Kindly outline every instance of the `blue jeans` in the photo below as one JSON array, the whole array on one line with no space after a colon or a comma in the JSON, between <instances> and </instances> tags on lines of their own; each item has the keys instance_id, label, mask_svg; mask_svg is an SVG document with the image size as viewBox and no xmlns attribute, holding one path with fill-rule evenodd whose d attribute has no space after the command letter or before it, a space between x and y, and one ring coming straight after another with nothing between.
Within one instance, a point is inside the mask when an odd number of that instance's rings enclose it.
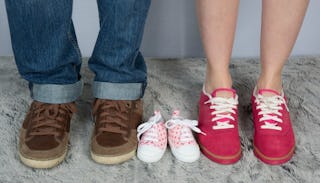
<instances>
[{"instance_id":1,"label":"blue jeans","mask_svg":"<svg viewBox=\"0 0 320 183\"><path fill-rule=\"evenodd\" d=\"M31 95L34 100L46 103L67 103L76 100L81 94L83 85L81 79L80 73L81 63L81 54L78 45L72 20L72 0L6 0L6 5L11 33L12 44L17 66L20 73L30 84ZM151 0L97 0L99 9L100 27L100 31L92 56L89 61L89 67L95 73L95 77L93 85L93 93L96 98L116 100L133 100L141 98L143 96L146 85L147 74L144 59L139 50L142 38L144 26Z\"/></svg>"}]
</instances>

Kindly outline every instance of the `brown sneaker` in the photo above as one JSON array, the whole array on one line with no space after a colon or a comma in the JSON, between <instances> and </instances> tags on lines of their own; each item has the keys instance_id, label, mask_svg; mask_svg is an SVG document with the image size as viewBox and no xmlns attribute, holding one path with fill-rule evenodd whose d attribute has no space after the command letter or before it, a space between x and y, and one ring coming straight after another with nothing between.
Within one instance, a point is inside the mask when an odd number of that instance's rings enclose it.
<instances>
[{"instance_id":1,"label":"brown sneaker","mask_svg":"<svg viewBox=\"0 0 320 183\"><path fill-rule=\"evenodd\" d=\"M97 99L94 104L93 113L93 117L95 122L95 126L92 137L91 148L91 153L92 159L98 163L107 164L116 164L124 162L132 158L135 154L137 148L137 144L136 129L139 124L142 120L142 100L115 100Z\"/></svg>"},{"instance_id":2,"label":"brown sneaker","mask_svg":"<svg viewBox=\"0 0 320 183\"><path fill-rule=\"evenodd\" d=\"M66 155L69 135L70 123L72 116L76 109L75 103L59 104L48 104L34 101L31 106L29 112L28 112L20 132L19 153L21 161L26 165L35 168L51 168L57 165L62 162Z\"/></svg>"}]
</instances>

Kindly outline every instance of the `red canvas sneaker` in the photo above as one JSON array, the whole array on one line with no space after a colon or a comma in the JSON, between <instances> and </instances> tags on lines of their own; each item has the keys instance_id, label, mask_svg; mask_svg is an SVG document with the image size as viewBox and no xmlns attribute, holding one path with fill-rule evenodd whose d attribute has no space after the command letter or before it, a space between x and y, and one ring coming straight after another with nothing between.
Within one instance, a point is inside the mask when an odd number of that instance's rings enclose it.
<instances>
[{"instance_id":1,"label":"red canvas sneaker","mask_svg":"<svg viewBox=\"0 0 320 183\"><path fill-rule=\"evenodd\" d=\"M265 163L273 165L277 165L282 164L290 160L294 154L295 144L294 132L293 131L286 99L283 92L280 94L276 91L268 89L263 89L257 90L255 87L252 97L252 104L254 127L255 131L254 134L254 152L255 156Z\"/></svg>"},{"instance_id":2,"label":"red canvas sneaker","mask_svg":"<svg viewBox=\"0 0 320 183\"><path fill-rule=\"evenodd\" d=\"M199 127L204 134L200 134L198 135L200 147L204 155L208 157L212 161L222 164L232 164L237 162L241 157L241 148L239 135L238 128L238 112L237 108L238 102L238 97L235 90L226 88L220 88L215 90L211 95L205 92L204 87L200 97L199 106ZM230 93L230 98L219 97L221 92Z\"/></svg>"}]
</instances>

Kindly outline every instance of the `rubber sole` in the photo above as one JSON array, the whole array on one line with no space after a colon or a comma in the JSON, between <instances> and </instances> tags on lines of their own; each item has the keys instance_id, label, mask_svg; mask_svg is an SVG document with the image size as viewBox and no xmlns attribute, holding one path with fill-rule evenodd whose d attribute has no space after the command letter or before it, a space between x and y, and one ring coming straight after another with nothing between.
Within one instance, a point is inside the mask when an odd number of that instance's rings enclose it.
<instances>
[{"instance_id":1,"label":"rubber sole","mask_svg":"<svg viewBox=\"0 0 320 183\"><path fill-rule=\"evenodd\" d=\"M254 146L254 154L258 159L267 164L272 165L279 165L283 164L287 162L293 157L295 149L295 145L289 152L289 153L281 157L270 157L263 154L259 149Z\"/></svg>"},{"instance_id":2,"label":"rubber sole","mask_svg":"<svg viewBox=\"0 0 320 183\"><path fill-rule=\"evenodd\" d=\"M67 153L67 151L65 151L64 154L57 158L48 160L37 160L24 157L19 151L20 160L22 161L23 165L24 164L29 167L34 168L41 169L45 169L52 168L56 166L62 162L65 158Z\"/></svg>"},{"instance_id":3,"label":"rubber sole","mask_svg":"<svg viewBox=\"0 0 320 183\"><path fill-rule=\"evenodd\" d=\"M136 150L134 150L130 152L129 153L118 156L112 156L100 155L96 154L91 151L91 156L94 161L100 164L106 164L110 165L115 164L119 164L129 160L135 156L136 152Z\"/></svg>"},{"instance_id":4,"label":"rubber sole","mask_svg":"<svg viewBox=\"0 0 320 183\"><path fill-rule=\"evenodd\" d=\"M198 160L199 160L200 156L200 153L192 156L189 156L178 154L175 152L171 150L171 151L175 158L176 158L180 161L188 163L192 163Z\"/></svg>"},{"instance_id":5,"label":"rubber sole","mask_svg":"<svg viewBox=\"0 0 320 183\"><path fill-rule=\"evenodd\" d=\"M153 163L157 162L161 160L164 154L163 154L160 156L151 156L147 154L139 153L137 153L137 155L138 159L144 162L149 163Z\"/></svg>"},{"instance_id":6,"label":"rubber sole","mask_svg":"<svg viewBox=\"0 0 320 183\"><path fill-rule=\"evenodd\" d=\"M211 152L204 147L200 145L200 148L202 152L206 157L215 162L219 164L226 165L234 164L240 160L242 156L242 151L240 148L239 150L236 154L229 156L223 156L217 155Z\"/></svg>"}]
</instances>

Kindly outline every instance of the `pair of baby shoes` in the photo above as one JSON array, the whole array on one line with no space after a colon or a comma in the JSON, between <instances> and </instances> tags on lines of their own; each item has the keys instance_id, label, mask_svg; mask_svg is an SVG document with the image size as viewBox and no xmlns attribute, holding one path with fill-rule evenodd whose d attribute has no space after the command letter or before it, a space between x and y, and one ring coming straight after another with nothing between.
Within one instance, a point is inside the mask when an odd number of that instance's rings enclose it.
<instances>
[{"instance_id":1,"label":"pair of baby shoes","mask_svg":"<svg viewBox=\"0 0 320 183\"><path fill-rule=\"evenodd\" d=\"M198 133L202 133L201 131L197 126L199 121L193 120L185 119L181 117L179 111L174 111L172 115L171 119L165 122L160 112L161 111L155 111L153 116L146 122L138 126L137 131L137 137L139 141L137 153L137 157L141 160L148 163L156 162L160 160L164 154L167 147L168 142L173 155L179 160L185 162L193 162L199 159L200 155L200 150L198 145L193 135L192 130Z\"/></svg>"}]
</instances>

